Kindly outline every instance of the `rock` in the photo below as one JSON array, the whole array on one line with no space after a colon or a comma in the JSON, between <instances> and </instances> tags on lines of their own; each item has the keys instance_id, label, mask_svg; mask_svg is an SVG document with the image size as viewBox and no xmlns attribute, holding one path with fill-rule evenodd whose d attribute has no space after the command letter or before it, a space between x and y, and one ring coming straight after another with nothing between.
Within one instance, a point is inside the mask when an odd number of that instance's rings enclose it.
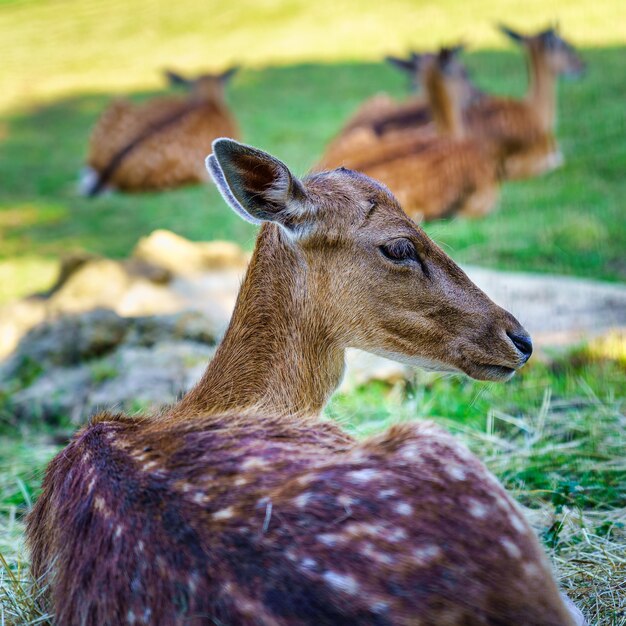
<instances>
[{"instance_id":1,"label":"rock","mask_svg":"<svg viewBox=\"0 0 626 626\"><path fill-rule=\"evenodd\" d=\"M26 421L36 420L51 423L69 419L74 424L84 423L90 416L103 409L133 413L139 411L158 411L176 401L178 397L197 382L214 352L214 347L190 341L163 341L151 347L124 345L103 359L71 367L54 368L44 373L29 387L11 394L9 410L15 418Z\"/></svg>"},{"instance_id":2,"label":"rock","mask_svg":"<svg viewBox=\"0 0 626 626\"><path fill-rule=\"evenodd\" d=\"M142 316L168 314L187 308L186 304L179 295L174 292L169 285L155 284L146 280L135 280L129 287L117 303L115 309L117 313L123 316Z\"/></svg>"},{"instance_id":3,"label":"rock","mask_svg":"<svg viewBox=\"0 0 626 626\"><path fill-rule=\"evenodd\" d=\"M143 238L139 241L132 254L133 258L164 268L177 275L186 275L210 270L245 267L248 261L248 256L235 243L220 241L195 243L166 230L157 230L147 237Z\"/></svg>"},{"instance_id":4,"label":"rock","mask_svg":"<svg viewBox=\"0 0 626 626\"><path fill-rule=\"evenodd\" d=\"M67 281L71 277L82 267L89 262L101 258L96 255L83 251L69 253L61 258L60 263L59 274L53 286L47 291L37 295L45 298L49 297L60 289Z\"/></svg>"},{"instance_id":5,"label":"rock","mask_svg":"<svg viewBox=\"0 0 626 626\"><path fill-rule=\"evenodd\" d=\"M151 347L165 341L187 341L211 346L216 343L217 333L211 321L200 312L186 311L172 315L140 317L122 317L110 310L100 309L85 313L62 317L44 322L27 333L12 356L0 369L0 380L6 380L18 376L25 363L31 363L45 371L53 367L75 365L101 357L110 353L121 345Z\"/></svg>"},{"instance_id":6,"label":"rock","mask_svg":"<svg viewBox=\"0 0 626 626\"><path fill-rule=\"evenodd\" d=\"M78 268L50 298L48 304L50 312L55 313L81 312L101 308L113 309L121 301L130 285L131 279L121 263L105 259L88 262Z\"/></svg>"},{"instance_id":7,"label":"rock","mask_svg":"<svg viewBox=\"0 0 626 626\"><path fill-rule=\"evenodd\" d=\"M64 316L57 319L46 321L30 330L24 337L13 355L2 368L3 377L9 378L17 375L24 362L32 362L44 369L55 366L77 364L84 360L95 358L109 352L121 343L128 330L128 322L114 312L106 309L99 309L78 315Z\"/></svg>"},{"instance_id":8,"label":"rock","mask_svg":"<svg viewBox=\"0 0 626 626\"><path fill-rule=\"evenodd\" d=\"M45 302L40 299L29 298L18 302L12 303L0 309L0 360L13 352L22 337L27 333L29 329L41 323L45 320L47 313L47 307Z\"/></svg>"}]
</instances>

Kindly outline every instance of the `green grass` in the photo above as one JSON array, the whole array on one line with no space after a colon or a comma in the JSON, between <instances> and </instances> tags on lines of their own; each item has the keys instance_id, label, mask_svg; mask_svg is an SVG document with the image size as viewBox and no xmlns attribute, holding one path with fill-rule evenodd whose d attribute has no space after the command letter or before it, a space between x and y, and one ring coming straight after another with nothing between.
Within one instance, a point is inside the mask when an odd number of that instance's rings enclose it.
<instances>
[{"instance_id":1,"label":"green grass","mask_svg":"<svg viewBox=\"0 0 626 626\"><path fill-rule=\"evenodd\" d=\"M311 61L335 62L350 59L377 59L386 53L403 51L410 46L430 47L463 37L476 47L506 47L505 41L493 29L494 22L510 21L520 28L536 29L557 18L570 37L584 46L603 46L624 43L623 25L626 9L620 0L593 2L586 0L526 0L522 11L517 0L438 1L390 0L382 3L371 0L319 0L315 2L304 0L234 0L230 2L183 0L173 3L156 3L151 0L27 0L0 3L0 57L3 61L3 71L0 75L0 107L20 108L24 102L55 98L62 94L133 89L157 86L156 71L170 65L193 69L239 62L247 66L285 65Z\"/></svg>"}]
</instances>

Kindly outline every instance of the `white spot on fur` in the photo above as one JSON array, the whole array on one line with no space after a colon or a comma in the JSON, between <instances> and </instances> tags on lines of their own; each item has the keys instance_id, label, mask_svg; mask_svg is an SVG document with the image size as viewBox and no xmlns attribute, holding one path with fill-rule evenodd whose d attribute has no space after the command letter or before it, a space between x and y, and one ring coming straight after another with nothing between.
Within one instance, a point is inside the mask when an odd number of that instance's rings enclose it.
<instances>
[{"instance_id":1,"label":"white spot on fur","mask_svg":"<svg viewBox=\"0 0 626 626\"><path fill-rule=\"evenodd\" d=\"M330 571L328 571L323 574L324 579L328 585L338 590L354 596L359 591L359 586L356 580L352 576Z\"/></svg>"},{"instance_id":2,"label":"white spot on fur","mask_svg":"<svg viewBox=\"0 0 626 626\"><path fill-rule=\"evenodd\" d=\"M300 564L301 568L307 570L315 570L317 567L317 562L313 559L309 557L303 558Z\"/></svg>"},{"instance_id":3,"label":"white spot on fur","mask_svg":"<svg viewBox=\"0 0 626 626\"><path fill-rule=\"evenodd\" d=\"M413 512L413 507L409 504L405 502L400 502L395 505L394 509L397 514L404 516L410 516Z\"/></svg>"},{"instance_id":4,"label":"white spot on fur","mask_svg":"<svg viewBox=\"0 0 626 626\"><path fill-rule=\"evenodd\" d=\"M385 529L383 526L361 522L353 522L346 526L345 533L351 536L381 536Z\"/></svg>"},{"instance_id":5,"label":"white spot on fur","mask_svg":"<svg viewBox=\"0 0 626 626\"><path fill-rule=\"evenodd\" d=\"M385 602L380 601L372 604L370 607L371 610L376 613L382 613L386 612L389 608L389 604Z\"/></svg>"},{"instance_id":6,"label":"white spot on fur","mask_svg":"<svg viewBox=\"0 0 626 626\"><path fill-rule=\"evenodd\" d=\"M297 507L302 508L306 506L306 505L309 501L314 495L314 494L310 492L308 492L301 494L293 499L294 502Z\"/></svg>"},{"instance_id":7,"label":"white spot on fur","mask_svg":"<svg viewBox=\"0 0 626 626\"><path fill-rule=\"evenodd\" d=\"M155 461L150 461L142 466L142 471L147 472L151 470L153 468L158 466L158 463Z\"/></svg>"},{"instance_id":8,"label":"white spot on fur","mask_svg":"<svg viewBox=\"0 0 626 626\"><path fill-rule=\"evenodd\" d=\"M350 496L343 494L337 497L337 499L338 503L347 508L351 506L350 505L354 504L355 500Z\"/></svg>"},{"instance_id":9,"label":"white spot on fur","mask_svg":"<svg viewBox=\"0 0 626 626\"><path fill-rule=\"evenodd\" d=\"M327 534L318 535L317 540L327 546L335 546L339 542L340 536L336 534L325 533Z\"/></svg>"},{"instance_id":10,"label":"white spot on fur","mask_svg":"<svg viewBox=\"0 0 626 626\"><path fill-rule=\"evenodd\" d=\"M527 531L527 528L523 521L519 516L515 514L510 514L509 519L511 524L516 531L524 535Z\"/></svg>"},{"instance_id":11,"label":"white spot on fur","mask_svg":"<svg viewBox=\"0 0 626 626\"><path fill-rule=\"evenodd\" d=\"M380 492L380 497L384 498L388 498L396 495L397 491L394 489L385 489Z\"/></svg>"},{"instance_id":12,"label":"white spot on fur","mask_svg":"<svg viewBox=\"0 0 626 626\"><path fill-rule=\"evenodd\" d=\"M361 548L361 553L368 558L375 561L386 565L390 565L394 563L394 558L390 555L384 552L377 550L373 544L369 542L365 542Z\"/></svg>"},{"instance_id":13,"label":"white spot on fur","mask_svg":"<svg viewBox=\"0 0 626 626\"><path fill-rule=\"evenodd\" d=\"M212 518L218 520L229 519L233 517L235 512L232 506L220 510L212 514Z\"/></svg>"},{"instance_id":14,"label":"white spot on fur","mask_svg":"<svg viewBox=\"0 0 626 626\"><path fill-rule=\"evenodd\" d=\"M386 535L386 539L391 542L396 542L405 540L407 538L407 534L405 530L401 528L395 528L390 530L388 534Z\"/></svg>"},{"instance_id":15,"label":"white spot on fur","mask_svg":"<svg viewBox=\"0 0 626 626\"><path fill-rule=\"evenodd\" d=\"M200 505L205 503L210 499L202 492L196 492L193 497L193 502Z\"/></svg>"},{"instance_id":16,"label":"white spot on fur","mask_svg":"<svg viewBox=\"0 0 626 626\"><path fill-rule=\"evenodd\" d=\"M297 483L300 485L305 485L317 479L317 474L313 473L309 473L311 474L306 474L302 476L297 479Z\"/></svg>"},{"instance_id":17,"label":"white spot on fur","mask_svg":"<svg viewBox=\"0 0 626 626\"><path fill-rule=\"evenodd\" d=\"M489 511L487 507L479 501L475 499L471 499L469 505L468 509L470 514L474 517L480 519L484 519L487 515Z\"/></svg>"},{"instance_id":18,"label":"white spot on fur","mask_svg":"<svg viewBox=\"0 0 626 626\"><path fill-rule=\"evenodd\" d=\"M100 496L96 496L94 499L94 508L105 516L109 516L110 512L108 508L104 499Z\"/></svg>"},{"instance_id":19,"label":"white spot on fur","mask_svg":"<svg viewBox=\"0 0 626 626\"><path fill-rule=\"evenodd\" d=\"M373 479L380 477L380 472L375 469L367 468L365 469L348 472L347 476L354 482L362 483L367 482Z\"/></svg>"},{"instance_id":20,"label":"white spot on fur","mask_svg":"<svg viewBox=\"0 0 626 626\"><path fill-rule=\"evenodd\" d=\"M131 610L129 610L126 617L128 625L129 624L135 624L136 620L136 617L133 611Z\"/></svg>"},{"instance_id":21,"label":"white spot on fur","mask_svg":"<svg viewBox=\"0 0 626 626\"><path fill-rule=\"evenodd\" d=\"M523 568L525 575L529 578L534 578L542 576L542 571L536 564L531 562L523 563Z\"/></svg>"},{"instance_id":22,"label":"white spot on fur","mask_svg":"<svg viewBox=\"0 0 626 626\"><path fill-rule=\"evenodd\" d=\"M420 449L415 445L408 445L403 447L401 454L402 458L408 461L414 461L419 460L421 456Z\"/></svg>"},{"instance_id":23,"label":"white spot on fur","mask_svg":"<svg viewBox=\"0 0 626 626\"><path fill-rule=\"evenodd\" d=\"M123 533L123 529L122 525L117 524L114 536L115 538L119 538L122 534Z\"/></svg>"},{"instance_id":24,"label":"white spot on fur","mask_svg":"<svg viewBox=\"0 0 626 626\"><path fill-rule=\"evenodd\" d=\"M147 607L144 611L142 618L144 624L150 624L151 620L152 611L151 609Z\"/></svg>"},{"instance_id":25,"label":"white spot on fur","mask_svg":"<svg viewBox=\"0 0 626 626\"><path fill-rule=\"evenodd\" d=\"M453 479L458 481L462 481L466 480L466 473L460 466L456 465L445 465L445 470L449 476Z\"/></svg>"},{"instance_id":26,"label":"white spot on fur","mask_svg":"<svg viewBox=\"0 0 626 626\"><path fill-rule=\"evenodd\" d=\"M143 540L139 540L136 545L136 551L139 553L143 552L145 547L144 541Z\"/></svg>"},{"instance_id":27,"label":"white spot on fur","mask_svg":"<svg viewBox=\"0 0 626 626\"><path fill-rule=\"evenodd\" d=\"M87 489L87 493L91 493L91 491L92 491L96 481L96 479L94 476L89 483Z\"/></svg>"},{"instance_id":28,"label":"white spot on fur","mask_svg":"<svg viewBox=\"0 0 626 626\"><path fill-rule=\"evenodd\" d=\"M236 486L242 486L248 483L248 481L246 478L242 477L238 477L234 482L233 484Z\"/></svg>"},{"instance_id":29,"label":"white spot on fur","mask_svg":"<svg viewBox=\"0 0 626 626\"><path fill-rule=\"evenodd\" d=\"M242 463L241 468L246 470L255 469L266 467L268 463L265 459L258 457L251 457Z\"/></svg>"},{"instance_id":30,"label":"white spot on fur","mask_svg":"<svg viewBox=\"0 0 626 626\"><path fill-rule=\"evenodd\" d=\"M511 558L517 559L521 557L521 551L517 545L505 537L500 539L500 543Z\"/></svg>"},{"instance_id":31,"label":"white spot on fur","mask_svg":"<svg viewBox=\"0 0 626 626\"><path fill-rule=\"evenodd\" d=\"M424 565L433 560L439 557L442 553L441 549L436 545L432 544L418 548L416 548L412 551L412 555L415 561L420 565Z\"/></svg>"}]
</instances>

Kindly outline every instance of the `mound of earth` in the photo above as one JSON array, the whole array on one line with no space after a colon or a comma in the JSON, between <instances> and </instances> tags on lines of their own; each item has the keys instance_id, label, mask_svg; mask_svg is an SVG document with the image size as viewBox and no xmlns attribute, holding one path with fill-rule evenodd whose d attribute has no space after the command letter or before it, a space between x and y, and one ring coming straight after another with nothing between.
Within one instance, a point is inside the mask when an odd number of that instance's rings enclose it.
<instances>
[{"instance_id":1,"label":"mound of earth","mask_svg":"<svg viewBox=\"0 0 626 626\"><path fill-rule=\"evenodd\" d=\"M235 244L224 242L192 242L167 231L157 231L139 242L129 260L117 261L84 254L69 257L63 260L58 280L50 290L0 308L0 376L0 411L11 419L34 419L53 420L68 416L77 424L102 407L131 411L160 408L172 402L198 380L227 325L249 257ZM513 313L530 332L537 347L565 346L612 332L624 342L620 329L626 328L626 286L563 277L504 272L468 266L467 274L496 302ZM396 381L410 375L405 367L372 355L349 351L345 388L374 379Z\"/></svg>"}]
</instances>

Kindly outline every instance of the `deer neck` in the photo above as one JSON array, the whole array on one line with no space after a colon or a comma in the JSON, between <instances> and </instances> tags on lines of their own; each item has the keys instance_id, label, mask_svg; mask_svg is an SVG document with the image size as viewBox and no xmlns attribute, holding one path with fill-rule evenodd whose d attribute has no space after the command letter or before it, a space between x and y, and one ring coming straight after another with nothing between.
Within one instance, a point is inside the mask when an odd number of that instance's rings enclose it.
<instances>
[{"instance_id":1,"label":"deer neck","mask_svg":"<svg viewBox=\"0 0 626 626\"><path fill-rule=\"evenodd\" d=\"M527 100L537 114L540 120L544 131L551 131L554 127L556 120L556 77L553 72L549 69L544 56L541 51L531 47L529 51L529 56L528 60L529 68L529 88L527 96Z\"/></svg>"},{"instance_id":2,"label":"deer neck","mask_svg":"<svg viewBox=\"0 0 626 626\"><path fill-rule=\"evenodd\" d=\"M427 82L427 94L433 118L438 134L442 136L457 139L463 138L464 134L464 128L460 100L457 96L453 87L436 71Z\"/></svg>"},{"instance_id":3,"label":"deer neck","mask_svg":"<svg viewBox=\"0 0 626 626\"><path fill-rule=\"evenodd\" d=\"M182 419L195 416L235 411L258 410L280 415L318 414L340 382L344 367L344 347L331 331L330 320L325 319L325 308L318 303L326 301L327 295L311 293L311 287L306 281L306 262L288 243L276 225L263 225L253 256L241 289L229 327L219 348L199 383L172 409L174 417Z\"/></svg>"}]
</instances>

